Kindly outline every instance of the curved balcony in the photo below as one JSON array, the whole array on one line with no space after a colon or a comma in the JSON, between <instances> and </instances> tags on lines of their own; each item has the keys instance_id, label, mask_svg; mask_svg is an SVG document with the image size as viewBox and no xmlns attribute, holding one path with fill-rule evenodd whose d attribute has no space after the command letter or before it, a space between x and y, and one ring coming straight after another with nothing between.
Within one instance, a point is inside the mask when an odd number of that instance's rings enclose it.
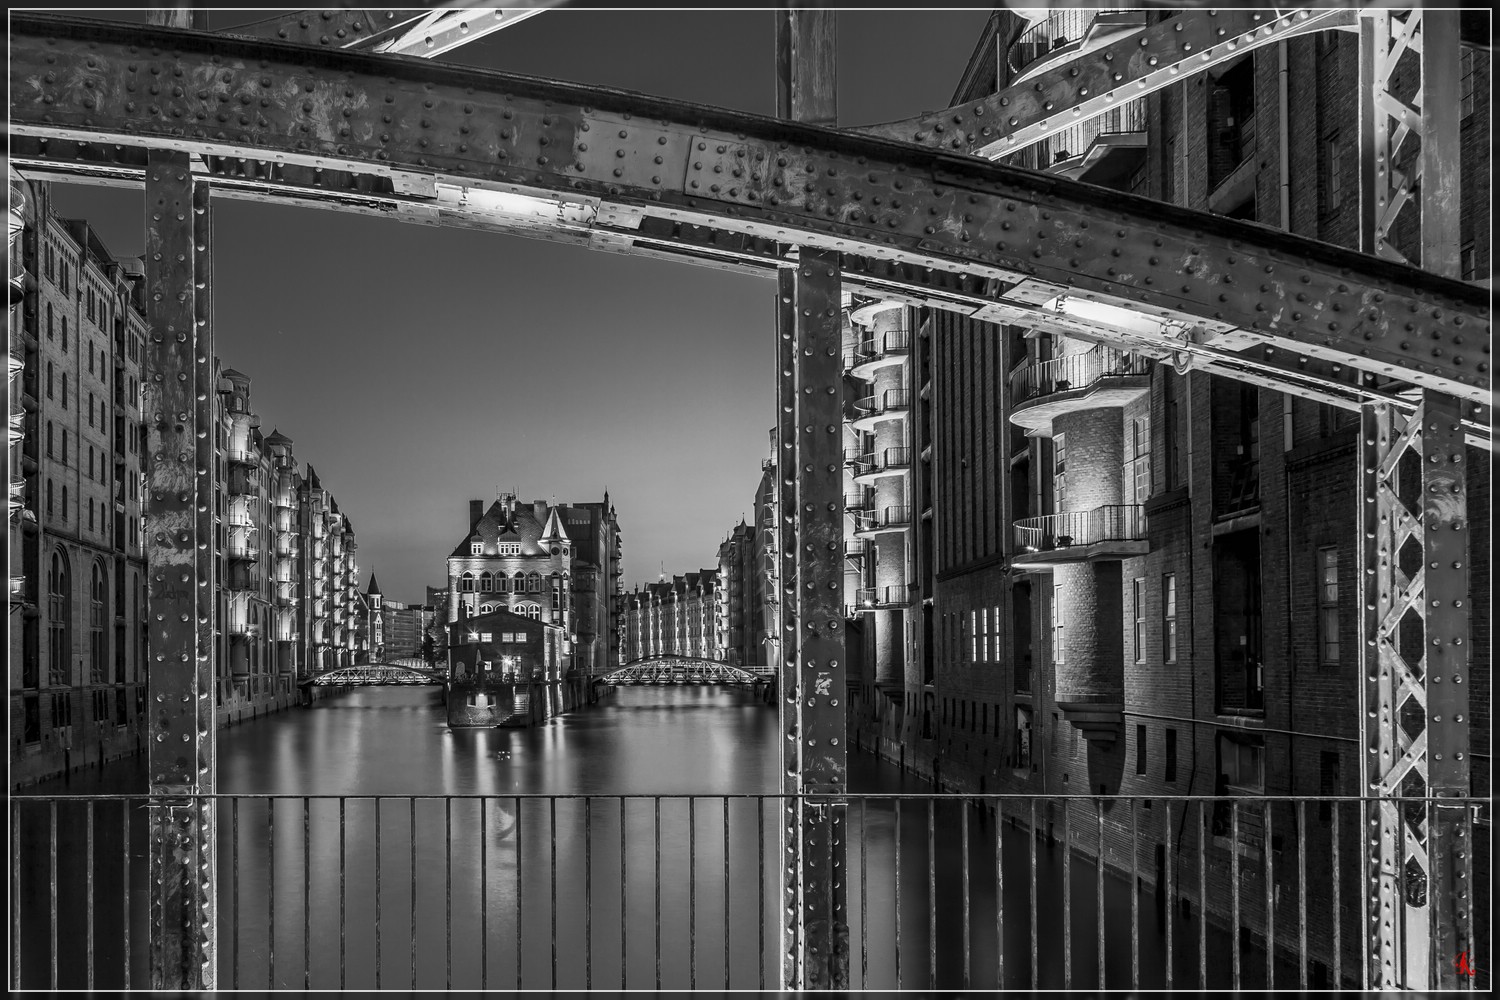
<instances>
[{"instance_id":1,"label":"curved balcony","mask_svg":"<svg viewBox=\"0 0 1500 1000\"><path fill-rule=\"evenodd\" d=\"M904 474L911 466L911 449L907 447L895 447L858 455L852 462L855 483L865 484L870 483L883 476Z\"/></svg>"},{"instance_id":2,"label":"curved balcony","mask_svg":"<svg viewBox=\"0 0 1500 1000\"><path fill-rule=\"evenodd\" d=\"M1041 567L1059 563L1106 559L1118 559L1148 553L1147 519L1142 505L1106 505L1087 511L1067 512L1023 519L1014 522L1014 539L1017 551L1011 563L1018 567Z\"/></svg>"},{"instance_id":3,"label":"curved balcony","mask_svg":"<svg viewBox=\"0 0 1500 1000\"><path fill-rule=\"evenodd\" d=\"M226 548L226 553L231 560L254 560L259 558L260 548L254 537L254 525L238 524L232 522L232 527Z\"/></svg>"},{"instance_id":4,"label":"curved balcony","mask_svg":"<svg viewBox=\"0 0 1500 1000\"><path fill-rule=\"evenodd\" d=\"M851 372L855 378L867 379L879 368L904 361L910 352L911 335L909 330L897 329L863 340L855 350Z\"/></svg>"},{"instance_id":5,"label":"curved balcony","mask_svg":"<svg viewBox=\"0 0 1500 1000\"><path fill-rule=\"evenodd\" d=\"M1070 355L1018 369L1011 377L1011 421L1027 430L1029 436L1051 436L1053 419L1060 414L1098 408L1125 406L1149 391L1149 359L1100 344L1086 352Z\"/></svg>"},{"instance_id":6,"label":"curved balcony","mask_svg":"<svg viewBox=\"0 0 1500 1000\"><path fill-rule=\"evenodd\" d=\"M1092 118L1072 124L1021 150L1006 160L1010 165L1048 172L1072 179L1118 188L1128 186L1129 177L1146 153L1147 108L1144 98L1134 98Z\"/></svg>"},{"instance_id":7,"label":"curved balcony","mask_svg":"<svg viewBox=\"0 0 1500 1000\"><path fill-rule=\"evenodd\" d=\"M907 585L899 585L880 588L863 588L856 591L856 605L860 611L870 611L908 607L912 603Z\"/></svg>"},{"instance_id":8,"label":"curved balcony","mask_svg":"<svg viewBox=\"0 0 1500 1000\"><path fill-rule=\"evenodd\" d=\"M1114 40L1122 33L1145 26L1145 11L1138 9L1103 9L1070 8L1051 11L1046 18L1033 24L1012 43L1007 52L1007 60L1012 73L1012 82L1016 83L1054 63L1066 61L1102 43Z\"/></svg>"},{"instance_id":9,"label":"curved balcony","mask_svg":"<svg viewBox=\"0 0 1500 1000\"><path fill-rule=\"evenodd\" d=\"M870 537L884 532L907 530L911 527L911 506L888 506L879 511L860 514L855 519L854 533L856 537Z\"/></svg>"},{"instance_id":10,"label":"curved balcony","mask_svg":"<svg viewBox=\"0 0 1500 1000\"><path fill-rule=\"evenodd\" d=\"M228 484L228 493L233 496L258 497L263 487L263 478L262 471L257 464L234 464L229 467Z\"/></svg>"},{"instance_id":11,"label":"curved balcony","mask_svg":"<svg viewBox=\"0 0 1500 1000\"><path fill-rule=\"evenodd\" d=\"M872 510L874 501L863 493L844 494L844 513L851 515Z\"/></svg>"},{"instance_id":12,"label":"curved balcony","mask_svg":"<svg viewBox=\"0 0 1500 1000\"><path fill-rule=\"evenodd\" d=\"M879 421L904 417L909 411L911 403L911 392L907 389L891 389L857 400L852 404L856 415L852 422L853 429L860 431L870 431Z\"/></svg>"}]
</instances>

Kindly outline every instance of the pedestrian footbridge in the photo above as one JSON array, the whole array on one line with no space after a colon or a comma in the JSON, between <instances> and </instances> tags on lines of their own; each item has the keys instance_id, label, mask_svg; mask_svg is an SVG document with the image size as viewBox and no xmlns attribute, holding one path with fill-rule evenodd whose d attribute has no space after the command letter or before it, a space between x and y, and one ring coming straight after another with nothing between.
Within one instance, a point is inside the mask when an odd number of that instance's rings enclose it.
<instances>
[{"instance_id":1,"label":"pedestrian footbridge","mask_svg":"<svg viewBox=\"0 0 1500 1000\"><path fill-rule=\"evenodd\" d=\"M706 684L726 686L752 686L769 682L770 674L713 660L679 656L660 656L634 661L617 670L599 678L597 683L609 686L690 684Z\"/></svg>"},{"instance_id":2,"label":"pedestrian footbridge","mask_svg":"<svg viewBox=\"0 0 1500 1000\"><path fill-rule=\"evenodd\" d=\"M442 685L446 679L443 673L395 663L363 664L333 669L314 675L302 682L302 686L401 686Z\"/></svg>"}]
</instances>

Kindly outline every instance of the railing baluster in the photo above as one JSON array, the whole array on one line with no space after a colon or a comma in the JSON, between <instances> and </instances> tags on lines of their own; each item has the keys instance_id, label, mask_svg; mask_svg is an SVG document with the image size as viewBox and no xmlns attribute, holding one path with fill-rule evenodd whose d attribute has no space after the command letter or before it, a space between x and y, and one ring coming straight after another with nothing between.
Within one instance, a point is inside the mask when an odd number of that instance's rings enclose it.
<instances>
[{"instance_id":1,"label":"railing baluster","mask_svg":"<svg viewBox=\"0 0 1500 1000\"><path fill-rule=\"evenodd\" d=\"M524 800L518 794L515 798L515 846L514 855L516 907L516 937L515 946L517 991L522 990L523 953L523 933L524 921L522 863L523 854L522 849L522 804Z\"/></svg>"},{"instance_id":2,"label":"railing baluster","mask_svg":"<svg viewBox=\"0 0 1500 1000\"><path fill-rule=\"evenodd\" d=\"M1100 990L1105 989L1105 939L1104 916L1104 837L1103 798L1095 798L1097 827L1096 836L1096 914L1097 936L1097 958Z\"/></svg>"},{"instance_id":3,"label":"railing baluster","mask_svg":"<svg viewBox=\"0 0 1500 1000\"><path fill-rule=\"evenodd\" d=\"M997 797L994 801L995 838L994 842L996 921L997 948L996 952L997 990L1005 990L1004 967L1004 954L1005 944L1003 926L1004 894L1003 861L1003 844L1002 840L1004 820L1003 813L1003 799Z\"/></svg>"},{"instance_id":4,"label":"railing baluster","mask_svg":"<svg viewBox=\"0 0 1500 1000\"><path fill-rule=\"evenodd\" d=\"M1262 806L1264 830L1262 853L1265 901L1266 941L1266 990L1274 990L1275 919L1274 908L1275 885L1272 856L1273 837L1272 832L1273 819L1270 800L1266 800Z\"/></svg>"},{"instance_id":5,"label":"railing baluster","mask_svg":"<svg viewBox=\"0 0 1500 1000\"><path fill-rule=\"evenodd\" d=\"M1030 910L1030 971L1031 975L1030 988L1034 990L1038 988L1039 968L1037 914L1037 822L1036 799L1032 797L1029 801L1030 807L1029 848L1030 882L1029 906Z\"/></svg>"},{"instance_id":6,"label":"railing baluster","mask_svg":"<svg viewBox=\"0 0 1500 1000\"><path fill-rule=\"evenodd\" d=\"M1232 988L1239 991L1241 982L1240 973L1240 892L1238 800L1232 800L1230 804L1231 810L1230 854L1231 866L1231 956Z\"/></svg>"},{"instance_id":7,"label":"railing baluster","mask_svg":"<svg viewBox=\"0 0 1500 1000\"><path fill-rule=\"evenodd\" d=\"M11 834L12 856L10 876L11 896L11 991L20 991L22 970L20 941L21 937L21 893L20 884L21 816L20 799L11 798ZM128 874L128 803L126 803L126 834L126 909L124 925L127 935L130 919L128 904L129 879ZM129 969L129 950L127 945L125 966L127 982Z\"/></svg>"},{"instance_id":8,"label":"railing baluster","mask_svg":"<svg viewBox=\"0 0 1500 1000\"><path fill-rule=\"evenodd\" d=\"M1298 846L1298 872L1299 980L1299 988L1304 991L1308 989L1307 974L1308 967L1306 895L1306 858L1305 843L1307 832L1305 822L1305 800L1299 800L1296 804L1297 842Z\"/></svg>"},{"instance_id":9,"label":"railing baluster","mask_svg":"<svg viewBox=\"0 0 1500 1000\"><path fill-rule=\"evenodd\" d=\"M488 910L487 897L488 875L487 852L487 813L488 797L480 797L479 802L480 861L480 924L481 990L487 989L487 976L488 972L487 957L488 934L487 930Z\"/></svg>"},{"instance_id":10,"label":"railing baluster","mask_svg":"<svg viewBox=\"0 0 1500 1000\"><path fill-rule=\"evenodd\" d=\"M1164 894L1166 949L1165 976L1166 989L1170 991L1173 983L1175 955L1174 949L1173 930L1177 908L1174 892L1173 865L1175 856L1172 841L1172 800L1165 800L1165 831L1164 872L1165 890ZM1188 804L1184 801L1184 818L1186 818Z\"/></svg>"},{"instance_id":11,"label":"railing baluster","mask_svg":"<svg viewBox=\"0 0 1500 1000\"><path fill-rule=\"evenodd\" d=\"M1130 892L1131 908L1131 943L1132 989L1139 990L1140 986L1139 943L1139 904L1140 884L1138 858L1139 852L1139 837L1137 807L1137 800L1133 797L1128 800L1130 811L1131 834L1130 838L1132 851Z\"/></svg>"},{"instance_id":12,"label":"railing baluster","mask_svg":"<svg viewBox=\"0 0 1500 1000\"><path fill-rule=\"evenodd\" d=\"M310 858L310 798L304 795L303 800L303 904L304 926L304 990L310 990L310 891L311 881Z\"/></svg>"},{"instance_id":13,"label":"railing baluster","mask_svg":"<svg viewBox=\"0 0 1500 1000\"><path fill-rule=\"evenodd\" d=\"M410 916L409 976L412 990L416 991L417 961L417 901L416 848L417 837L416 824L416 796L409 796L409 868L410 890L409 906Z\"/></svg>"},{"instance_id":14,"label":"railing baluster","mask_svg":"<svg viewBox=\"0 0 1500 1000\"><path fill-rule=\"evenodd\" d=\"M346 821L346 796L339 796L339 925L340 991L346 988L347 936L346 897L346 838L347 832Z\"/></svg>"},{"instance_id":15,"label":"railing baluster","mask_svg":"<svg viewBox=\"0 0 1500 1000\"><path fill-rule=\"evenodd\" d=\"M867 908L867 835L866 830L867 824L868 798L861 798L860 803L860 922L861 976L860 983L861 989L868 989L868 931Z\"/></svg>"},{"instance_id":16,"label":"railing baluster","mask_svg":"<svg viewBox=\"0 0 1500 1000\"><path fill-rule=\"evenodd\" d=\"M49 862L50 884L50 988L55 992L58 987L58 912L57 901L58 895L57 878L57 801L54 799L49 802Z\"/></svg>"},{"instance_id":17,"label":"railing baluster","mask_svg":"<svg viewBox=\"0 0 1500 1000\"><path fill-rule=\"evenodd\" d=\"M446 909L445 922L446 928L445 989L452 990L452 810L452 795L447 795L444 800L445 804L445 866L446 876L445 903Z\"/></svg>"},{"instance_id":18,"label":"railing baluster","mask_svg":"<svg viewBox=\"0 0 1500 1000\"><path fill-rule=\"evenodd\" d=\"M556 796L549 796L550 877L551 885L550 917L551 921L551 988L555 990L557 982L557 842L556 815Z\"/></svg>"},{"instance_id":19,"label":"railing baluster","mask_svg":"<svg viewBox=\"0 0 1500 1000\"><path fill-rule=\"evenodd\" d=\"M661 905L660 898L661 874L660 795L653 797L653 830L655 861L654 913L655 929L655 968L656 990L661 991Z\"/></svg>"},{"instance_id":20,"label":"railing baluster","mask_svg":"<svg viewBox=\"0 0 1500 1000\"><path fill-rule=\"evenodd\" d=\"M971 977L971 953L969 872L969 839L968 800L964 800L960 802L961 816L961 829L962 929L964 962L962 984L965 989L969 989Z\"/></svg>"},{"instance_id":21,"label":"railing baluster","mask_svg":"<svg viewBox=\"0 0 1500 1000\"><path fill-rule=\"evenodd\" d=\"M1064 989L1071 989L1072 954L1071 949L1071 830L1070 826L1071 808L1071 800L1063 799L1063 843L1062 856L1063 895Z\"/></svg>"},{"instance_id":22,"label":"railing baluster","mask_svg":"<svg viewBox=\"0 0 1500 1000\"><path fill-rule=\"evenodd\" d=\"M130 799L125 799L121 801L122 811L122 875L124 918L122 923L123 981L125 991L131 990L131 955L130 936L131 914L130 910L131 870L130 845L131 834L130 815ZM13 846L13 865L18 865L19 843L15 842ZM234 851L234 862L237 871L238 859L238 838L233 841ZM19 885L18 868L13 867L13 885ZM13 941L19 942L18 924L13 927ZM19 957L17 957L16 985L19 989ZM15 919L19 921L19 907L17 906ZM235 936L238 937L238 926L236 921ZM15 815L19 821L19 811ZM237 903L237 886L235 890Z\"/></svg>"},{"instance_id":23,"label":"railing baluster","mask_svg":"<svg viewBox=\"0 0 1500 1000\"><path fill-rule=\"evenodd\" d=\"M621 925L621 990L626 989L628 976L627 937L627 867L626 844L626 817L625 798L622 794L619 798L619 836L621 891L620 897Z\"/></svg>"},{"instance_id":24,"label":"railing baluster","mask_svg":"<svg viewBox=\"0 0 1500 1000\"><path fill-rule=\"evenodd\" d=\"M87 802L86 823L86 988L92 992L94 985L94 956L95 952L94 929L94 828L95 811L93 799Z\"/></svg>"},{"instance_id":25,"label":"railing baluster","mask_svg":"<svg viewBox=\"0 0 1500 1000\"><path fill-rule=\"evenodd\" d=\"M696 989L696 842L695 819L695 799L691 795L688 800L689 835L690 845L689 870L690 903L689 948L690 989Z\"/></svg>"},{"instance_id":26,"label":"railing baluster","mask_svg":"<svg viewBox=\"0 0 1500 1000\"><path fill-rule=\"evenodd\" d=\"M1341 802L1334 802L1331 809L1334 816L1334 822L1330 828L1334 842L1334 906L1332 906L1332 923L1334 927L1334 990L1340 990L1344 984L1344 949L1343 930L1338 923L1338 916L1343 908L1344 888L1344 870L1338 864L1338 808Z\"/></svg>"},{"instance_id":27,"label":"railing baluster","mask_svg":"<svg viewBox=\"0 0 1500 1000\"><path fill-rule=\"evenodd\" d=\"M276 986L274 974L274 952L275 940L274 933L275 857L275 840L274 827L276 798L267 798L268 823L267 825L268 851L268 978L269 988L274 990Z\"/></svg>"},{"instance_id":28,"label":"railing baluster","mask_svg":"<svg viewBox=\"0 0 1500 1000\"><path fill-rule=\"evenodd\" d=\"M1208 828L1205 822L1205 801L1201 799L1198 802L1198 829L1197 833L1198 855L1197 864L1199 896L1198 916L1200 975L1200 989L1207 990L1206 935L1206 841L1208 834Z\"/></svg>"},{"instance_id":29,"label":"railing baluster","mask_svg":"<svg viewBox=\"0 0 1500 1000\"><path fill-rule=\"evenodd\" d=\"M758 950L757 954L758 988L764 992L765 986L765 890L765 837L764 796L757 796L757 803L758 895L757 923L758 931Z\"/></svg>"},{"instance_id":30,"label":"railing baluster","mask_svg":"<svg viewBox=\"0 0 1500 1000\"><path fill-rule=\"evenodd\" d=\"M900 898L901 876L901 798L894 800L894 867L893 871L894 889L895 944L894 955L896 983L897 990L902 989L901 962L901 915Z\"/></svg>"},{"instance_id":31,"label":"railing baluster","mask_svg":"<svg viewBox=\"0 0 1500 1000\"><path fill-rule=\"evenodd\" d=\"M376 989L381 988L382 960L381 937L381 889L380 810L381 798L377 795L373 800L375 891L375 967Z\"/></svg>"},{"instance_id":32,"label":"railing baluster","mask_svg":"<svg viewBox=\"0 0 1500 1000\"><path fill-rule=\"evenodd\" d=\"M935 888L935 799L928 797L927 802L927 865L928 869L927 898L929 917L928 937L929 953L929 988L936 989L937 962L936 957L936 922L937 900Z\"/></svg>"},{"instance_id":33,"label":"railing baluster","mask_svg":"<svg viewBox=\"0 0 1500 1000\"><path fill-rule=\"evenodd\" d=\"M724 877L723 914L725 989L730 989L730 970L731 966L730 943L730 820L729 799L727 795L721 799L722 809Z\"/></svg>"}]
</instances>

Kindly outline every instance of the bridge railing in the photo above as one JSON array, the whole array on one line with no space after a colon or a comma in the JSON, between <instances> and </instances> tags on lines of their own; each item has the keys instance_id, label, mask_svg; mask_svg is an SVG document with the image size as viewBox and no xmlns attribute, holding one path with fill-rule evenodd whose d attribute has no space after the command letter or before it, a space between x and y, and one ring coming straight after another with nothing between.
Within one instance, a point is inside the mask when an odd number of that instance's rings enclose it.
<instances>
[{"instance_id":1,"label":"bridge railing","mask_svg":"<svg viewBox=\"0 0 1500 1000\"><path fill-rule=\"evenodd\" d=\"M547 795L315 796L227 794L176 798L216 818L217 909L204 922L214 936L220 989L777 988L781 961L781 824L789 798L781 795ZM851 989L1297 989L1362 986L1362 832L1383 801L1372 797L851 794L802 797L803 804L843 809ZM149 980L151 851L147 814L164 802L141 796L12 796L12 989L142 988ZM1402 808L1452 809L1488 820L1489 800L1402 798ZM1468 959L1478 989L1489 987L1490 942L1483 926ZM1487 894L1488 838L1475 837L1474 887ZM1031 749L1023 740L996 763L1029 772Z\"/></svg>"}]
</instances>

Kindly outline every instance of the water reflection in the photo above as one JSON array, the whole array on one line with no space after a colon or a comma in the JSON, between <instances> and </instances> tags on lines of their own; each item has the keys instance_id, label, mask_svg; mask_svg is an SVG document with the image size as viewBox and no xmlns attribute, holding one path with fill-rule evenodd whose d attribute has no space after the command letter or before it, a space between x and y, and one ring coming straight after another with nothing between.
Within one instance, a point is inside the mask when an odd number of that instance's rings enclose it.
<instances>
[{"instance_id":1,"label":"water reflection","mask_svg":"<svg viewBox=\"0 0 1500 1000\"><path fill-rule=\"evenodd\" d=\"M534 729L448 731L436 695L421 690L373 688L220 733L220 787L223 792L342 796L328 799L245 800L220 810L220 985L244 988L655 988L776 987L779 961L779 801L752 797L779 790L776 711L745 692L675 687L621 689L601 704ZM1073 858L1064 925L1062 849L963 800L895 803L855 801L848 808L848 906L855 987L972 988L1092 987L1099 983L1099 888L1091 861ZM145 809L132 808L128 874L123 847L126 813L114 803L98 807L94 836L95 897L94 950L100 987L120 986L124 956L122 882L129 879L132 982L145 984ZM1111 875L1104 879L1105 984L1120 987L1163 985L1165 915L1154 896L1137 894L1139 958L1132 962L1131 885ZM87 822L80 806L63 805L58 817L58 985L82 987L87 953ZM51 981L50 810L45 806L22 817L23 982L44 988ZM143 761L126 761L30 792L144 791ZM924 792L924 785L867 756L854 757L849 778L855 791ZM1198 925L1177 915L1174 926L1177 986L1199 986ZM1229 986L1229 937L1211 927L1204 936L1208 988ZM1264 961L1245 951L1243 988L1264 984ZM1276 985L1295 983L1295 970L1282 968ZM580 796L557 800L526 798L535 792Z\"/></svg>"}]
</instances>

